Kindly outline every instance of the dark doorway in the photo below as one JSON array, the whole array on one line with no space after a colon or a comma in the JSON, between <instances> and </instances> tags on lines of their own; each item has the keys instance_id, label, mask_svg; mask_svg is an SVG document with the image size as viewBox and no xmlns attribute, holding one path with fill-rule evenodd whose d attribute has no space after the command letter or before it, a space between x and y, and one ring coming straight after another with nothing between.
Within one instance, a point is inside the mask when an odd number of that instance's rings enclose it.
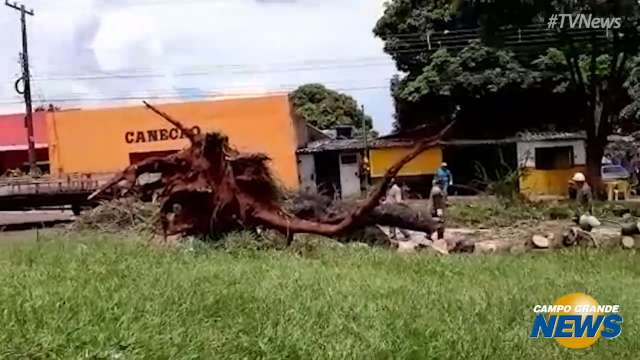
<instances>
[{"instance_id":1,"label":"dark doorway","mask_svg":"<svg viewBox=\"0 0 640 360\"><path fill-rule=\"evenodd\" d=\"M138 163L148 158L155 157L163 157L179 152L176 150L169 150L165 151L143 152L130 153L129 156L130 165L133 165Z\"/></svg>"},{"instance_id":2,"label":"dark doorway","mask_svg":"<svg viewBox=\"0 0 640 360\"><path fill-rule=\"evenodd\" d=\"M317 184L318 192L326 196L333 197L340 193L340 179L339 156L338 152L323 152L315 155L315 169L317 178L316 182Z\"/></svg>"},{"instance_id":3,"label":"dark doorway","mask_svg":"<svg viewBox=\"0 0 640 360\"><path fill-rule=\"evenodd\" d=\"M0 152L0 175L9 170L20 170L24 173L29 173L28 150L10 150L8 151ZM48 159L49 155L47 148L35 149L36 155L36 164L43 173L49 173L49 163Z\"/></svg>"}]
</instances>

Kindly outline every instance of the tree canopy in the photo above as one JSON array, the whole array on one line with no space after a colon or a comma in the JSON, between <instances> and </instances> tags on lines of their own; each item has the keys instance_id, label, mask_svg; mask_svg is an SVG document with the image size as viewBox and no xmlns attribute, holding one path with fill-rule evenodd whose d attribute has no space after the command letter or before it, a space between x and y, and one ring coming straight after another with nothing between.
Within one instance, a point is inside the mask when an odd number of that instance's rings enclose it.
<instances>
[{"instance_id":1,"label":"tree canopy","mask_svg":"<svg viewBox=\"0 0 640 360\"><path fill-rule=\"evenodd\" d=\"M353 126L358 129L362 128L363 118L369 131L372 126L372 119L362 111L356 100L350 96L327 88L321 84L307 84L301 86L291 93L290 97L297 116L303 119L308 123L321 129L330 129L340 125L348 125Z\"/></svg>"},{"instance_id":2,"label":"tree canopy","mask_svg":"<svg viewBox=\"0 0 640 360\"><path fill-rule=\"evenodd\" d=\"M392 0L373 31L385 42L385 51L390 54L403 74L392 81L391 87L396 104L398 128L412 128L426 122L443 121L455 116L468 128L487 128L574 127L586 130L588 139L587 154L590 177L598 182L600 163L608 135L625 126L639 114L640 107L634 102L640 90L638 84L639 6L636 0L498 0L486 1L464 0ZM551 14L580 14L621 19L621 27L608 29L578 28L547 29L547 20Z\"/></svg>"}]
</instances>

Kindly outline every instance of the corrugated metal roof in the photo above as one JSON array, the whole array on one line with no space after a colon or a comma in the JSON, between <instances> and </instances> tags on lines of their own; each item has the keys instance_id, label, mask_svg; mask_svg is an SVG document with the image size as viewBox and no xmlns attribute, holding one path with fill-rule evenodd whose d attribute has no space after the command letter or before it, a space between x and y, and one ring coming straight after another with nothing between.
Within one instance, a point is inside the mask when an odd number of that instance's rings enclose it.
<instances>
[{"instance_id":1,"label":"corrugated metal roof","mask_svg":"<svg viewBox=\"0 0 640 360\"><path fill-rule=\"evenodd\" d=\"M322 140L314 141L306 145L306 147L300 149L296 152L303 154L307 154L328 151L339 151L356 150L360 150L364 149L364 142L360 139L326 139Z\"/></svg>"},{"instance_id":2,"label":"corrugated metal roof","mask_svg":"<svg viewBox=\"0 0 640 360\"><path fill-rule=\"evenodd\" d=\"M303 154L316 153L326 151L347 151L364 150L364 144L362 139L328 139L311 142L306 147L298 149L297 153ZM368 143L368 147L373 149L376 148L410 147L416 145L416 140L408 139L370 139Z\"/></svg>"},{"instance_id":3,"label":"corrugated metal roof","mask_svg":"<svg viewBox=\"0 0 640 360\"><path fill-rule=\"evenodd\" d=\"M521 132L514 137L499 139L452 139L440 142L441 145L453 145L464 146L477 145L506 144L519 142L538 141L572 140L581 139L586 139L586 132ZM364 150L364 145L362 139L326 139L309 143L306 147L298 150L298 153L314 153L326 151ZM368 146L372 148L412 147L419 141L415 139L385 138L371 139Z\"/></svg>"},{"instance_id":4,"label":"corrugated metal roof","mask_svg":"<svg viewBox=\"0 0 640 360\"><path fill-rule=\"evenodd\" d=\"M569 140L586 139L586 132L582 131L578 132L521 132L516 135L516 138L520 141L535 141L558 140Z\"/></svg>"},{"instance_id":5,"label":"corrugated metal roof","mask_svg":"<svg viewBox=\"0 0 640 360\"><path fill-rule=\"evenodd\" d=\"M496 144L494 145L514 143L517 141L515 138L505 138L503 139L453 139L441 142L442 145L456 145L461 146L482 145L489 145Z\"/></svg>"}]
</instances>

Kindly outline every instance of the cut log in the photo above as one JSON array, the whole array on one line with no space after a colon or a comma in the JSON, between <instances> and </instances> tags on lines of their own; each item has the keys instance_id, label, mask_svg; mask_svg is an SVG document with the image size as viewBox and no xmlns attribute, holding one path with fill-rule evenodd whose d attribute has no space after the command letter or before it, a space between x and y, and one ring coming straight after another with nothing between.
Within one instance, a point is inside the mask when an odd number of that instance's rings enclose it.
<instances>
[{"instance_id":1,"label":"cut log","mask_svg":"<svg viewBox=\"0 0 640 360\"><path fill-rule=\"evenodd\" d=\"M542 249L546 249L550 247L550 239L547 237L539 235L534 235L532 239L532 244L537 248Z\"/></svg>"},{"instance_id":2,"label":"cut log","mask_svg":"<svg viewBox=\"0 0 640 360\"><path fill-rule=\"evenodd\" d=\"M442 239L437 239L439 240L434 241L431 247L433 249L439 253L444 255L448 255L449 254L448 245L446 241Z\"/></svg>"},{"instance_id":3,"label":"cut log","mask_svg":"<svg viewBox=\"0 0 640 360\"><path fill-rule=\"evenodd\" d=\"M416 209L404 204L384 204L375 208L367 215L363 219L363 223L367 225L371 225L375 224L415 231L423 232L430 236L435 229L443 227L443 224L430 216L428 209Z\"/></svg>"},{"instance_id":4,"label":"cut log","mask_svg":"<svg viewBox=\"0 0 640 360\"><path fill-rule=\"evenodd\" d=\"M416 252L416 250L418 246L418 244L412 242L406 241L399 241L398 243L397 241L398 248L398 252L407 253L412 252Z\"/></svg>"},{"instance_id":5,"label":"cut log","mask_svg":"<svg viewBox=\"0 0 640 360\"><path fill-rule=\"evenodd\" d=\"M475 249L475 241L468 239L461 239L463 240L454 241L448 240L449 246L449 252L452 253L473 253Z\"/></svg>"},{"instance_id":6,"label":"cut log","mask_svg":"<svg viewBox=\"0 0 640 360\"><path fill-rule=\"evenodd\" d=\"M626 223L622 224L621 233L625 236L631 236L640 234L640 229L637 223L633 222L634 223Z\"/></svg>"},{"instance_id":7,"label":"cut log","mask_svg":"<svg viewBox=\"0 0 640 360\"><path fill-rule=\"evenodd\" d=\"M505 241L496 241L490 240L492 241L485 241L479 242L475 244L475 253L482 254L488 254L499 253L509 251L512 246L513 245Z\"/></svg>"},{"instance_id":8,"label":"cut log","mask_svg":"<svg viewBox=\"0 0 640 360\"><path fill-rule=\"evenodd\" d=\"M627 249L631 249L635 247L635 240L633 237L629 236L623 236L621 241L622 243L623 248Z\"/></svg>"}]
</instances>

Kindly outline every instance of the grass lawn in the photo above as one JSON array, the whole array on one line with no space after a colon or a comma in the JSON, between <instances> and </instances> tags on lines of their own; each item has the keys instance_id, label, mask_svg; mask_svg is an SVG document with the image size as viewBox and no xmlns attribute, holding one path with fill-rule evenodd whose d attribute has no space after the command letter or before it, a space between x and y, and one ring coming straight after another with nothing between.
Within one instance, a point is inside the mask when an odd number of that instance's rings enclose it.
<instances>
[{"instance_id":1,"label":"grass lawn","mask_svg":"<svg viewBox=\"0 0 640 360\"><path fill-rule=\"evenodd\" d=\"M303 257L284 251L159 250L135 242L97 236L89 236L63 240L57 239L16 245L15 241L0 248L0 324L0 359L98 358L129 359L352 359L637 359L640 352L640 270L637 255L630 252L602 253L582 250L571 252L499 257L401 255L378 249L349 248L325 249ZM579 291L588 293L603 303L619 303L625 318L622 335L614 340L601 339L590 350L569 350L559 347L554 340L528 340L533 318L532 305L552 303L558 296Z\"/></svg>"}]
</instances>

